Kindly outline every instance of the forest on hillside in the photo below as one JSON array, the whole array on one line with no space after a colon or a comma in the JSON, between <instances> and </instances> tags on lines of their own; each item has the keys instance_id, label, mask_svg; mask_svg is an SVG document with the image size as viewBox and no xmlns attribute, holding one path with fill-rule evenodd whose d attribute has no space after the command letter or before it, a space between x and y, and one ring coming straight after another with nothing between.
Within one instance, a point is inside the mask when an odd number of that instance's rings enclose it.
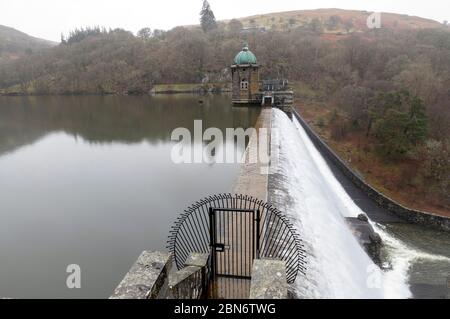
<instances>
[{"instance_id":1,"label":"forest on hillside","mask_svg":"<svg viewBox=\"0 0 450 319\"><path fill-rule=\"evenodd\" d=\"M330 118L322 119L318 126L331 125L333 140L344 139L350 132L358 132L370 141L370 147L384 162L414 161L417 172L404 172L401 181L419 188L424 196L431 196L436 205L447 211L450 206L450 34L448 29L393 30L388 28L341 34L330 38L323 32L330 29L349 28L348 23L335 18L325 21L313 20L309 24L287 30L268 30L243 33L241 21L233 20L226 23L215 23L213 17L200 27L177 27L169 31L143 29L136 35L121 29L109 30L97 27L76 30L62 38L61 44L49 50L33 53L11 62L0 64L0 90L22 94L147 94L155 84L174 83L225 82L230 81L229 66L245 41L261 63L261 78L285 78L300 84L298 93L305 101L309 99L332 105Z\"/></svg>"}]
</instances>

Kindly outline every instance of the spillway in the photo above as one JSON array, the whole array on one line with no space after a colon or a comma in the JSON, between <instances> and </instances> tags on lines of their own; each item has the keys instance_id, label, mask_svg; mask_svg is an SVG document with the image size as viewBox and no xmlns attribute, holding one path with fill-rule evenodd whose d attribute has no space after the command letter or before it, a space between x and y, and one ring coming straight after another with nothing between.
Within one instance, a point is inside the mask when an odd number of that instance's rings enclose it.
<instances>
[{"instance_id":1,"label":"spillway","mask_svg":"<svg viewBox=\"0 0 450 319\"><path fill-rule=\"evenodd\" d=\"M297 278L296 292L300 298L408 298L412 296L407 283L408 258L401 258L392 260L392 270L384 271L374 264L355 238L345 221L345 217L356 217L363 212L351 199L334 175L301 126L296 120L292 121L281 110L273 109L272 131L276 131L278 136L282 137L281 141L272 140L272 149L276 148L278 158L276 170L269 177L269 200L293 219L304 242L307 253L307 276ZM400 243L389 237L381 228L376 228L382 238L387 239L394 248L401 249Z\"/></svg>"}]
</instances>

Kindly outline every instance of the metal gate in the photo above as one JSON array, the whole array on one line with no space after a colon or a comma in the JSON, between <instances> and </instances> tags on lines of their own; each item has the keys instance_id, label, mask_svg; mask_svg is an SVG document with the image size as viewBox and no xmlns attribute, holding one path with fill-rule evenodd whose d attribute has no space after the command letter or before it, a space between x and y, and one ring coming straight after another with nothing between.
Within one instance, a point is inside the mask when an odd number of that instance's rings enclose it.
<instances>
[{"instance_id":1,"label":"metal gate","mask_svg":"<svg viewBox=\"0 0 450 319\"><path fill-rule=\"evenodd\" d=\"M237 282L247 285L245 289L236 289L241 291L245 290L249 291L249 285L253 260L260 258L272 258L286 261L286 274L288 283L293 283L299 272L304 274L305 266L303 245L292 224L281 212L271 205L250 196L235 194L220 194L207 197L198 201L186 209L177 219L170 232L168 243L168 248L172 252L175 265L179 270L185 267L185 263L190 253L195 252L209 255L208 276L212 277L210 282L227 282L233 285ZM233 293L225 293L222 297L237 296Z\"/></svg>"},{"instance_id":2,"label":"metal gate","mask_svg":"<svg viewBox=\"0 0 450 319\"><path fill-rule=\"evenodd\" d=\"M251 278L251 272L253 260L260 258L260 211L251 209L217 208L209 207L210 230L210 244L212 251L211 269L213 278L217 276L223 276L246 279Z\"/></svg>"}]
</instances>

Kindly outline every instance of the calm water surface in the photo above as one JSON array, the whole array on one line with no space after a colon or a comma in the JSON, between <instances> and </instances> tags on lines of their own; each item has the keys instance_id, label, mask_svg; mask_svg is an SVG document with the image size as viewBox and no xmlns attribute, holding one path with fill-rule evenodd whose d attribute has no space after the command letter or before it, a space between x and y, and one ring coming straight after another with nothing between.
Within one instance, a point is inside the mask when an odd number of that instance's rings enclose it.
<instances>
[{"instance_id":1,"label":"calm water surface","mask_svg":"<svg viewBox=\"0 0 450 319\"><path fill-rule=\"evenodd\" d=\"M120 97L97 97L0 97L0 297L25 298L107 298L142 251L164 249L169 227L179 213L197 199L211 194L230 191L239 169L238 164L173 164L170 156L173 143L170 139L171 131L179 126L193 130L194 119L203 119L203 128L218 127L224 132L227 127L251 127L256 120L259 109L232 108L228 96L204 97L205 103L200 105L197 96ZM68 289L66 285L66 266L77 263L81 268L81 289Z\"/></svg>"}]
</instances>

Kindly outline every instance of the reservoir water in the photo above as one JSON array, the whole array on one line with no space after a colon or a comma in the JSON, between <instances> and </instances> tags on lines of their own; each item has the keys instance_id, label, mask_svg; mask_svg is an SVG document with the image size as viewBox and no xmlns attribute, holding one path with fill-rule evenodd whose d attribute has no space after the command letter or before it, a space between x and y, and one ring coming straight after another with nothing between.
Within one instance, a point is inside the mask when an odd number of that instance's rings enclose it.
<instances>
[{"instance_id":1,"label":"reservoir water","mask_svg":"<svg viewBox=\"0 0 450 319\"><path fill-rule=\"evenodd\" d=\"M225 96L202 97L203 103L199 103L199 96L178 95L174 96L139 97L97 96L75 97L0 97L0 297L21 298L107 298L143 250L163 250L170 226L181 211L196 200L215 193L229 192L239 169L238 164L175 164L171 159L171 151L175 142L171 141L171 133L175 128L184 127L192 131L195 119L203 119L203 128L216 127L225 132L226 128L245 128L253 126L259 113L258 109L230 108L230 99ZM66 267L75 263L81 267L81 289L68 289L66 283Z\"/></svg>"}]
</instances>

